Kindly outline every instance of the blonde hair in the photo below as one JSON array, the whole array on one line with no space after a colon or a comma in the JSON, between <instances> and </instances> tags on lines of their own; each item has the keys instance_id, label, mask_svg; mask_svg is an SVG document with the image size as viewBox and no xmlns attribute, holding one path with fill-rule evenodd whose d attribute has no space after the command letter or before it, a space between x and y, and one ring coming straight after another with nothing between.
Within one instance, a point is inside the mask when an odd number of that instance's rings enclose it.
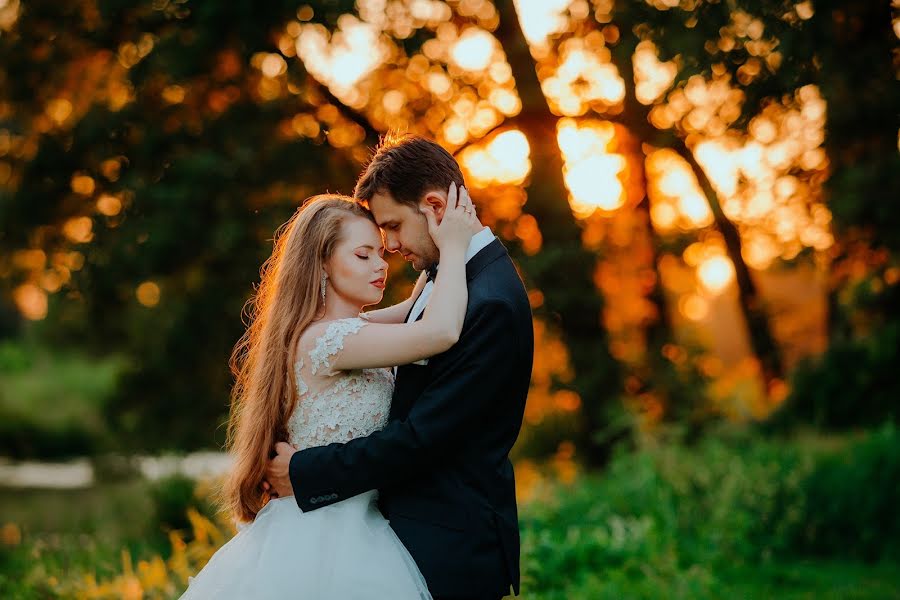
<instances>
[{"instance_id":1,"label":"blonde hair","mask_svg":"<svg viewBox=\"0 0 900 600\"><path fill-rule=\"evenodd\" d=\"M309 199L276 231L273 253L262 266L260 286L244 308L250 321L247 330L237 343L231 356L230 367L236 379L232 392L231 410L227 430L227 448L234 458L234 465L222 488L220 502L240 522L252 521L269 499L261 485L276 442L288 440L287 422L298 399L293 363L300 337L322 306L320 285L324 267L341 239L342 223L347 217L356 216L375 221L370 212L350 198L336 195L319 195Z\"/></svg>"}]
</instances>

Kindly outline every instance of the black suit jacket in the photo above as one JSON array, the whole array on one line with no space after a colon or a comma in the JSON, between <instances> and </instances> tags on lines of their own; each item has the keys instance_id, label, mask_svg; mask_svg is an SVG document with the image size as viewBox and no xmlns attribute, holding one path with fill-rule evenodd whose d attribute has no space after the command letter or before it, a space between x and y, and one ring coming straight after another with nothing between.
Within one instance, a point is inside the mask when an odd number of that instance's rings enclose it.
<instances>
[{"instance_id":1,"label":"black suit jacket","mask_svg":"<svg viewBox=\"0 0 900 600\"><path fill-rule=\"evenodd\" d=\"M303 511L315 510L372 489L380 489L380 508L419 566L433 595L451 596L507 595L511 586L519 592L519 536L513 467L507 458L521 427L533 362L533 318L524 286L504 246L496 239L467 262L468 307L460 339L449 351L432 357L426 365L404 365L398 369L390 419L385 429L349 442L298 451L290 461L290 475L296 501Z\"/></svg>"}]
</instances>

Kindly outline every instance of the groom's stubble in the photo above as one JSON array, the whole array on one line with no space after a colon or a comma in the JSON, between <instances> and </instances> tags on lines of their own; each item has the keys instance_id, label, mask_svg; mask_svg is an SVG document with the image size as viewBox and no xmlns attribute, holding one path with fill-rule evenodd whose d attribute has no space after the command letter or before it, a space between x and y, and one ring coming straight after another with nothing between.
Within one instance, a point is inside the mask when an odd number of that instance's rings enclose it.
<instances>
[{"instance_id":1,"label":"groom's stubble","mask_svg":"<svg viewBox=\"0 0 900 600\"><path fill-rule=\"evenodd\" d=\"M440 258L440 252L428 230L428 224L425 215L420 212L416 206L403 202L398 202L388 193L382 192L374 195L368 204L382 230L385 240L385 246L388 251L399 253L408 260L416 271L422 271L438 263ZM394 231L389 225L401 223L399 230Z\"/></svg>"}]
</instances>

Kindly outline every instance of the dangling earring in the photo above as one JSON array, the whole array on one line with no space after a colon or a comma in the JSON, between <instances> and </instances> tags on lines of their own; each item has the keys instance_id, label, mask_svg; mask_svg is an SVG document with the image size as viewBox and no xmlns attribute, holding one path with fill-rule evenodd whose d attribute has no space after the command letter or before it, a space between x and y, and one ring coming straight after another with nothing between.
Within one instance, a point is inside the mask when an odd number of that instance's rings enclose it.
<instances>
[{"instance_id":1,"label":"dangling earring","mask_svg":"<svg viewBox=\"0 0 900 600\"><path fill-rule=\"evenodd\" d=\"M326 288L327 274L323 273L321 281L321 296L323 304L324 306L326 294Z\"/></svg>"}]
</instances>

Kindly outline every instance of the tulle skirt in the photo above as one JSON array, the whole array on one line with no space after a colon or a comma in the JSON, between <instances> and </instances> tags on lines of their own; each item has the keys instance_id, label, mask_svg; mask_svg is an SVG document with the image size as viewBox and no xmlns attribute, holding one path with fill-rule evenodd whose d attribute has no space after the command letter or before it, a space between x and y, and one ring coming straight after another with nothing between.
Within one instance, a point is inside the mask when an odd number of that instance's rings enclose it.
<instances>
[{"instance_id":1,"label":"tulle skirt","mask_svg":"<svg viewBox=\"0 0 900 600\"><path fill-rule=\"evenodd\" d=\"M366 599L416 600L431 599L426 583L414 561L376 506L377 492L371 491L311 512L302 512L293 497L275 498L262 509L253 522L245 526L227 543L215 553L205 567L191 580L182 600L207 599L301 599L305 600Z\"/></svg>"}]
</instances>

